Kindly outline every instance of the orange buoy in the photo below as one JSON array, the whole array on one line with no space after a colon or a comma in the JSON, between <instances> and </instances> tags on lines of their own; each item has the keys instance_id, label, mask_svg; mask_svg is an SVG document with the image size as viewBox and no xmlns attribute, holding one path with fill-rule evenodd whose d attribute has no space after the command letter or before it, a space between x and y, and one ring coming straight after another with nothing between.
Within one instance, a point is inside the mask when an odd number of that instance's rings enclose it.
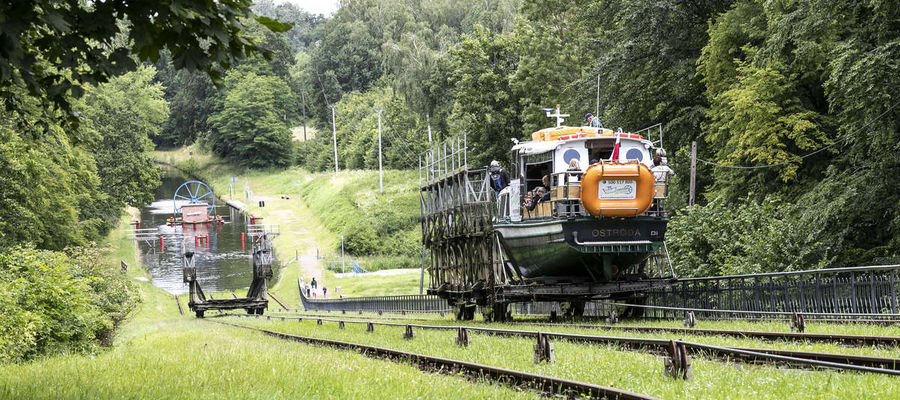
<instances>
[{"instance_id":1,"label":"orange buoy","mask_svg":"<svg viewBox=\"0 0 900 400\"><path fill-rule=\"evenodd\" d=\"M655 178L649 168L639 162L621 163L605 163L601 162L590 166L585 173L581 183L581 200L583 208L593 216L620 217L633 217L644 213L652 203Z\"/></svg>"}]
</instances>

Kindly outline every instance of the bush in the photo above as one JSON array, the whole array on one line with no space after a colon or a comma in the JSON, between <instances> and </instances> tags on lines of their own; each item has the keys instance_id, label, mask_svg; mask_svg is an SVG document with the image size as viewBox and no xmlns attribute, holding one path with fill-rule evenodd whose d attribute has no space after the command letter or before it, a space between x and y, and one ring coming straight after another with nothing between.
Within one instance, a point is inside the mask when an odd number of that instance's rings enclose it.
<instances>
[{"instance_id":1,"label":"bush","mask_svg":"<svg viewBox=\"0 0 900 400\"><path fill-rule=\"evenodd\" d=\"M68 249L64 252L59 252L17 247L0 251L0 362L21 361L41 355L69 351L91 351L101 344L108 344L114 329L137 304L139 297L136 286L123 274L117 272L117 267L104 264L102 252L94 247Z\"/></svg>"},{"instance_id":2,"label":"bush","mask_svg":"<svg viewBox=\"0 0 900 400\"><path fill-rule=\"evenodd\" d=\"M311 208L330 231L344 236L345 251L356 256L396 256L400 259L419 259L421 250L421 228L419 222L419 199L416 191L417 175L412 171L384 171L384 192L379 192L377 171L345 171L338 175L328 174L320 175L302 185L301 192L305 204Z\"/></svg>"},{"instance_id":3,"label":"bush","mask_svg":"<svg viewBox=\"0 0 900 400\"><path fill-rule=\"evenodd\" d=\"M671 219L666 241L678 276L704 276L786 271L826 267L829 261L827 253L800 221L798 207L770 197L758 203L748 199L738 204L730 204L718 199L706 205L686 208Z\"/></svg>"}]
</instances>

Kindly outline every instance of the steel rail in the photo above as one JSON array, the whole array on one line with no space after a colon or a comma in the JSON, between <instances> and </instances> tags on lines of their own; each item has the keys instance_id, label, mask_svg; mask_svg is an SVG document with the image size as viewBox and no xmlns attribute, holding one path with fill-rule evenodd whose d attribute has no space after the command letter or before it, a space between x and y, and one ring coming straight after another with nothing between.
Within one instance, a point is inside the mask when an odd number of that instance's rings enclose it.
<instances>
[{"instance_id":1,"label":"steel rail","mask_svg":"<svg viewBox=\"0 0 900 400\"><path fill-rule=\"evenodd\" d=\"M519 388L523 386L549 396L584 397L627 400L655 400L655 397L604 386L588 383L541 375L515 370L451 359L356 343L294 335L221 321L210 321L217 323L240 328L252 330L281 339L358 351L365 356L395 360L404 360L422 369L435 371L447 374L454 374L460 371L466 372L470 377L487 378L504 385Z\"/></svg>"},{"instance_id":2,"label":"steel rail","mask_svg":"<svg viewBox=\"0 0 900 400\"><path fill-rule=\"evenodd\" d=\"M502 336L525 337L536 337L540 334L549 337L575 342L611 344L637 350L650 347L660 350L671 343L682 344L696 354L705 352L712 353L720 359L735 361L759 361L799 366L820 367L886 374L900 376L900 359L843 354L808 352L774 349L742 348L718 346L680 340L607 336L554 332L503 329L467 326L411 324L376 321L348 321L337 319L315 317L306 319L311 320L358 324L368 324L381 326L406 327L434 330L456 330L462 328L473 331ZM267 320L274 319L303 321L303 317L265 316ZM263 318L257 314L250 317Z\"/></svg>"},{"instance_id":3,"label":"steel rail","mask_svg":"<svg viewBox=\"0 0 900 400\"><path fill-rule=\"evenodd\" d=\"M647 305L602 301L597 302L614 306L666 310L691 312L692 311L708 313L743 314L768 315L788 315L799 314L804 316L847 317L873 317L900 318L900 314L884 314L862 313L834 313L816 312L794 311L758 311L742 310L710 309L682 307ZM855 320L847 319L848 322Z\"/></svg>"},{"instance_id":4,"label":"steel rail","mask_svg":"<svg viewBox=\"0 0 900 400\"><path fill-rule=\"evenodd\" d=\"M573 327L595 329L643 332L662 332L686 334L711 335L770 340L774 341L783 340L828 343L838 343L847 345L886 346L900 346L900 337L894 336L875 336L787 332L751 331L669 327L643 326L622 326L612 325L578 324L540 323L530 322L517 322L516 324L543 326Z\"/></svg>"},{"instance_id":5,"label":"steel rail","mask_svg":"<svg viewBox=\"0 0 900 400\"><path fill-rule=\"evenodd\" d=\"M506 323L537 326L569 327L593 329L632 331L641 332L661 332L703 335L714 335L775 341L802 341L824 343L835 343L856 346L862 345L869 346L900 346L900 336L878 336L825 334L788 332L749 331L741 330L728 330L693 328L643 326L630 326L587 324L566 324L542 322L510 321ZM435 321L430 319L420 318L409 318L376 316L341 316L340 318L364 319L369 318L384 320L424 321ZM301 317L322 318L326 316L319 314L293 314ZM472 326L462 326L468 329L488 329Z\"/></svg>"}]
</instances>

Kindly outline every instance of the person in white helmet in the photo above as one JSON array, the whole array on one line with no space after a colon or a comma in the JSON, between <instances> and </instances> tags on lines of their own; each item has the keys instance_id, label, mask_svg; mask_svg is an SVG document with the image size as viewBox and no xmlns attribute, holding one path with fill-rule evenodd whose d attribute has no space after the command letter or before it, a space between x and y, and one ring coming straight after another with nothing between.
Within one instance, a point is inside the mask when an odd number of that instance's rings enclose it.
<instances>
[{"instance_id":1,"label":"person in white helmet","mask_svg":"<svg viewBox=\"0 0 900 400\"><path fill-rule=\"evenodd\" d=\"M493 160L490 164L489 176L490 180L491 187L498 193L509 185L510 178L507 172L501 167L499 161Z\"/></svg>"}]
</instances>

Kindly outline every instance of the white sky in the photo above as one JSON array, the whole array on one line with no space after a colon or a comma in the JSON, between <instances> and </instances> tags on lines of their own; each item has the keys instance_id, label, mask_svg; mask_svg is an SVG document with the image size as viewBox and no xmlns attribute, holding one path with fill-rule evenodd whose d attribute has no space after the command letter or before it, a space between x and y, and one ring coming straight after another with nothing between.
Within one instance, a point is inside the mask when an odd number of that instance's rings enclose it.
<instances>
[{"instance_id":1,"label":"white sky","mask_svg":"<svg viewBox=\"0 0 900 400\"><path fill-rule=\"evenodd\" d=\"M339 0L275 0L276 3L290 3L308 12L315 14L323 14L327 17L337 10L339 4Z\"/></svg>"}]
</instances>

